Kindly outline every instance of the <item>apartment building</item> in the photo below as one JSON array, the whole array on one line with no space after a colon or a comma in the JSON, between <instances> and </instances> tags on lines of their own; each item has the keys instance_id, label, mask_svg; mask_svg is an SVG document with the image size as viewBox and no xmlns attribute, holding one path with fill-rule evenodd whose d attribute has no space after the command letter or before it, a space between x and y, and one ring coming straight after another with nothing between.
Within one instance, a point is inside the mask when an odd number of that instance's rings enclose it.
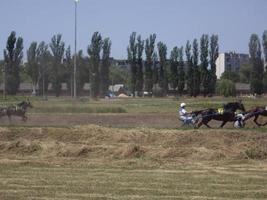
<instances>
[{"instance_id":1,"label":"apartment building","mask_svg":"<svg viewBox=\"0 0 267 200\"><path fill-rule=\"evenodd\" d=\"M224 71L231 71L238 72L240 69L242 65L250 63L249 62L249 55L247 54L240 54L232 52L228 53L220 53L216 61L216 75L218 79L219 79Z\"/></svg>"}]
</instances>

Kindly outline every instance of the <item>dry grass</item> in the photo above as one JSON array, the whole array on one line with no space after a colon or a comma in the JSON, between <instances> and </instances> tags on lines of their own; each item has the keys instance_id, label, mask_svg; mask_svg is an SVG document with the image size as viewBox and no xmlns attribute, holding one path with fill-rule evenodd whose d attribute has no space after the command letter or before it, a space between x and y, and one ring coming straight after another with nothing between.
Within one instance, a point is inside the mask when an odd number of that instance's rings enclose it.
<instances>
[{"instance_id":1,"label":"dry grass","mask_svg":"<svg viewBox=\"0 0 267 200\"><path fill-rule=\"evenodd\" d=\"M24 127L0 128L0 200L23 199L136 199L267 199L267 133L250 130L243 131L233 130L160 130L144 128L134 129L116 129L90 125L91 126L78 126L70 128L30 128Z\"/></svg>"}]
</instances>

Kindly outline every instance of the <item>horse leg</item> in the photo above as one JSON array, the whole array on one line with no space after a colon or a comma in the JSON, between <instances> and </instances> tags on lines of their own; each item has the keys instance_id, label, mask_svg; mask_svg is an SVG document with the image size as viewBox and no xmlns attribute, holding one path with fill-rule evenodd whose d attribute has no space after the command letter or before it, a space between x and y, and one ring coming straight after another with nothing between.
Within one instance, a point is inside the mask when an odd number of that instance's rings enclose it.
<instances>
[{"instance_id":1,"label":"horse leg","mask_svg":"<svg viewBox=\"0 0 267 200\"><path fill-rule=\"evenodd\" d=\"M198 128L203 124L207 127L209 128L213 128L209 126L208 123L208 122L212 120L210 119L206 120L203 120L199 123Z\"/></svg>"},{"instance_id":2,"label":"horse leg","mask_svg":"<svg viewBox=\"0 0 267 200\"><path fill-rule=\"evenodd\" d=\"M9 120L9 124L13 123L12 122L11 115L7 115Z\"/></svg>"},{"instance_id":3,"label":"horse leg","mask_svg":"<svg viewBox=\"0 0 267 200\"><path fill-rule=\"evenodd\" d=\"M257 126L262 126L262 124L258 123L257 120L259 116L260 115L255 115L255 117L253 121L254 121ZM266 124L265 123L265 125L266 125Z\"/></svg>"},{"instance_id":4,"label":"horse leg","mask_svg":"<svg viewBox=\"0 0 267 200\"><path fill-rule=\"evenodd\" d=\"M211 120L207 121L207 122L203 124L205 125L209 128L213 128L212 127L208 125L208 122Z\"/></svg>"},{"instance_id":5,"label":"horse leg","mask_svg":"<svg viewBox=\"0 0 267 200\"><path fill-rule=\"evenodd\" d=\"M24 114L22 117L22 121L26 122L27 120L27 118Z\"/></svg>"},{"instance_id":6,"label":"horse leg","mask_svg":"<svg viewBox=\"0 0 267 200\"><path fill-rule=\"evenodd\" d=\"M223 127L227 122L228 121L223 121L220 127L220 128L224 128Z\"/></svg>"}]
</instances>

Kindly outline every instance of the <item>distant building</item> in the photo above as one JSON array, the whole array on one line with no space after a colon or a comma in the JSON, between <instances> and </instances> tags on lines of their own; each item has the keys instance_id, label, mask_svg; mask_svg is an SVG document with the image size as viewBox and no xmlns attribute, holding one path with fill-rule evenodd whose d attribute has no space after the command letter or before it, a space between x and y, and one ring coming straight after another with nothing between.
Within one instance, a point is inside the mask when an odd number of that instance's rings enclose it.
<instances>
[{"instance_id":1,"label":"distant building","mask_svg":"<svg viewBox=\"0 0 267 200\"><path fill-rule=\"evenodd\" d=\"M242 65L250 63L249 62L249 55L247 54L240 54L231 52L229 53L220 53L216 61L216 75L218 79L219 79L224 72L227 71L239 72L240 69Z\"/></svg>"}]
</instances>

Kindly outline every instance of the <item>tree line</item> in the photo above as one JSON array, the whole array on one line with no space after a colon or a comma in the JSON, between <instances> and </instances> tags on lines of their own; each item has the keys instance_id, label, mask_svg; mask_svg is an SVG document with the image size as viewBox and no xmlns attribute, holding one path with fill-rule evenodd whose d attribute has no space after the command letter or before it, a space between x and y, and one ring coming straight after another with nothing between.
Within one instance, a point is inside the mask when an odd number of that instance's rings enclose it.
<instances>
[{"instance_id":1,"label":"tree line","mask_svg":"<svg viewBox=\"0 0 267 200\"><path fill-rule=\"evenodd\" d=\"M93 98L104 97L111 83L123 83L128 85L133 96L142 96L145 92L150 95L166 96L171 90L177 95L183 95L186 91L189 96L213 96L219 89L219 93L227 96L235 94L234 82L240 81L241 78L233 72L226 70L218 82L216 75L216 60L219 54L219 43L218 35L210 35L204 34L198 39L196 38L191 41L187 41L185 46L173 46L168 57L167 45L163 41L156 42L157 34L152 34L147 38L144 39L135 32L131 33L127 50L127 60L129 65L129 69L117 69L112 66L110 58L111 48L111 40L108 38L103 38L99 32L95 32L92 37L87 48L87 53L85 56L82 50L78 51L76 55L77 61L76 82L78 96L83 92L84 83L90 83L90 96ZM22 37L17 37L13 30L8 37L4 54L4 61L0 62L5 73L5 86L7 94L15 95L18 91L21 80L21 73L24 72L30 77L33 87L33 94L42 95L47 94L48 86L51 82L54 94L58 97L61 93L61 83L66 82L69 93L73 97L74 85L74 56L71 50L70 46L66 46L61 34L54 35L49 43L41 42L32 42L26 52L27 61L23 64L23 41ZM264 63L267 63L267 30L263 32L262 42L257 34L252 34L249 41L250 64L241 68L240 73L245 80L251 85L251 90L253 93L260 94L267 90L267 66L264 67Z\"/></svg>"},{"instance_id":2,"label":"tree line","mask_svg":"<svg viewBox=\"0 0 267 200\"><path fill-rule=\"evenodd\" d=\"M127 48L128 57L128 61L130 65L131 77L130 87L132 94L140 96L144 90L149 94L159 93L160 95L165 96L171 88L176 94L182 95L185 90L185 86L187 86L187 91L190 96L197 96L201 94L205 96L214 94L217 77L216 76L216 66L215 62L218 56L219 50L218 35L213 35L210 37L206 34L202 35L199 41L195 38L193 42L187 41L185 49L183 46L179 47L175 46L171 51L169 59L167 56L167 45L161 41L156 44L156 34L152 34L143 41L142 37L135 32L130 35L129 44ZM186 56L186 60L184 62L184 52ZM143 56L145 53L145 59Z\"/></svg>"},{"instance_id":3,"label":"tree line","mask_svg":"<svg viewBox=\"0 0 267 200\"><path fill-rule=\"evenodd\" d=\"M47 93L49 83L52 83L52 88L55 95L59 96L61 92L61 87L63 82L67 83L67 87L73 97L73 88L74 72L73 68L74 56L71 52L70 46L66 47L61 34L54 35L48 45L43 41L38 44L37 42L32 42L27 50L27 62L23 64L23 41L22 37L17 37L15 32L13 30L8 37L4 54L3 70L5 75L4 79L6 92L10 95L14 95L18 92L20 83L20 74L23 70L30 77L33 87L33 94L37 94L36 88L38 84L38 94ZM90 43L87 48L87 52L88 56L84 56L82 50L78 51L77 55L77 70L76 74L77 86L77 94L81 93L86 82L90 82L90 95L93 99L99 96L104 96L110 84L109 75L111 44L111 40L108 38L103 38L99 32L95 32L92 37Z\"/></svg>"}]
</instances>

